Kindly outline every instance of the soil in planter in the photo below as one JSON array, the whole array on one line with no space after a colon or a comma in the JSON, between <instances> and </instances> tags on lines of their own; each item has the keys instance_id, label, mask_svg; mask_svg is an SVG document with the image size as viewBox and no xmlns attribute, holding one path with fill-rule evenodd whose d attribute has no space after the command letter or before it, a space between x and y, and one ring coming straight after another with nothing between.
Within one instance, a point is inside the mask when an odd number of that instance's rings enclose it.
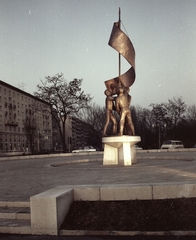
<instances>
[{"instance_id":1,"label":"soil in planter","mask_svg":"<svg viewBox=\"0 0 196 240\"><path fill-rule=\"evenodd\" d=\"M76 201L72 203L70 210L61 228L61 229L72 230L101 230L132 231L163 231L182 230L180 231L196 230L196 198L182 198L180 199L149 200L120 201L99 201L95 202L89 201Z\"/></svg>"}]
</instances>

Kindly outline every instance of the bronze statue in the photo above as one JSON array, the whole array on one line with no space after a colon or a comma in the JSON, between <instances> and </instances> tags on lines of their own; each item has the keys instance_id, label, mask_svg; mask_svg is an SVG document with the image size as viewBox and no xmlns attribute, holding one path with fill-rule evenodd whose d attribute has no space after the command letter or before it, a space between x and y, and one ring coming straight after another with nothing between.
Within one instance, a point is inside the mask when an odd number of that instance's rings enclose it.
<instances>
[{"instance_id":1,"label":"bronze statue","mask_svg":"<svg viewBox=\"0 0 196 240\"><path fill-rule=\"evenodd\" d=\"M114 103L115 99L112 95L112 93L108 90L106 89L104 93L105 93L106 97L105 103L106 105L106 121L103 132L103 136L107 136L106 132L107 130L107 128L110 122L110 119L113 123L113 134L117 134L117 122L115 116L113 114L113 110L115 110L115 106Z\"/></svg>"},{"instance_id":2,"label":"bronze statue","mask_svg":"<svg viewBox=\"0 0 196 240\"><path fill-rule=\"evenodd\" d=\"M118 91L118 96L116 99L116 110L120 116L120 120L119 133L118 135L124 135L122 134L131 135L135 135L134 126L132 120L130 108L131 97L128 93L126 89L122 87L120 87Z\"/></svg>"},{"instance_id":3,"label":"bronze statue","mask_svg":"<svg viewBox=\"0 0 196 240\"><path fill-rule=\"evenodd\" d=\"M120 29L120 8L119 11L119 22L114 23L110 39L108 44L112 47L119 52L119 76L115 78L105 81L106 89L107 93L111 102L109 105L106 97L106 122L103 133L104 137L106 134L107 127L111 119L113 123L113 134L115 134L117 128L115 123L114 116L111 112L115 109L120 116L119 131L118 135L124 135L122 134L131 135L135 135L134 126L132 120L130 108L131 97L129 94L129 90L130 86L134 83L135 79L135 51L133 46L130 40L126 34ZM120 72L120 57L121 55L130 63L131 67L127 72L121 75ZM115 99L115 105L113 104ZM111 109L112 104L112 111Z\"/></svg>"}]
</instances>

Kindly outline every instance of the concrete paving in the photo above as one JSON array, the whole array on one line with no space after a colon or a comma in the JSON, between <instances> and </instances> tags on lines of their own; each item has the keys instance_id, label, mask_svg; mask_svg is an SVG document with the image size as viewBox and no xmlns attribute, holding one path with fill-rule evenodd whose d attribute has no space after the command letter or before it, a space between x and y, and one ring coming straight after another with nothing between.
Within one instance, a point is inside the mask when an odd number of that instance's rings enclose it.
<instances>
[{"instance_id":1,"label":"concrete paving","mask_svg":"<svg viewBox=\"0 0 196 240\"><path fill-rule=\"evenodd\" d=\"M131 184L140 188L143 186L151 186L153 198L159 198L159 196L168 196L168 190L172 193L170 197L175 196L180 197L179 193L186 197L196 197L196 149L184 150L170 152L164 151L143 151L137 153L138 162L131 166L111 166L103 165L103 153L87 154L77 154L75 155L69 154L34 156L28 156L5 158L1 156L0 161L0 209L6 202L6 207L14 202L19 206L20 204L29 207L30 197L37 194L60 185L93 185L119 187L127 184ZM10 226L6 233L17 234L31 234L30 220L26 219L18 221L4 218L0 223L0 226ZM16 208L17 212L13 215L16 219L20 214ZM195 233L188 233L188 235L195 235ZM4 215L10 213L1 213ZM165 235L164 231L161 235Z\"/></svg>"},{"instance_id":2,"label":"concrete paving","mask_svg":"<svg viewBox=\"0 0 196 240\"><path fill-rule=\"evenodd\" d=\"M70 185L115 184L158 184L162 185L167 184L175 184L173 183L184 184L191 183L196 184L196 162L194 159L196 151L182 151L184 152L161 153L157 152L145 153L137 153L138 161L137 163L131 166L104 166L102 161L103 157L103 153L87 155L81 155L64 154L57 156L36 156L36 158L18 157L10 159L6 161L5 158L0 158L0 201L29 201L30 197L37 194L59 185Z\"/></svg>"}]
</instances>

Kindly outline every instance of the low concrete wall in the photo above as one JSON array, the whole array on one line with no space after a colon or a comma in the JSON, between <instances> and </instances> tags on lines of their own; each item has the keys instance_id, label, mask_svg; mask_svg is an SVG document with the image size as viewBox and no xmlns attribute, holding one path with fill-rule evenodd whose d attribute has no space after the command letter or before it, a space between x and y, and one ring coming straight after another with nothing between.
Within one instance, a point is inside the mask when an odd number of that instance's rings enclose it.
<instances>
[{"instance_id":1,"label":"low concrete wall","mask_svg":"<svg viewBox=\"0 0 196 240\"><path fill-rule=\"evenodd\" d=\"M54 235L58 235L58 231L64 220L74 199L74 195L73 188L69 188L65 187L61 189L57 188L54 188L47 191L34 196L30 198L31 218L31 222L32 234L45 235L43 234Z\"/></svg>"},{"instance_id":2,"label":"low concrete wall","mask_svg":"<svg viewBox=\"0 0 196 240\"><path fill-rule=\"evenodd\" d=\"M196 197L196 184L172 183L167 183L165 184L132 184L98 185L74 185L76 186L64 185L58 186L45 192L41 193L30 198L31 214L31 222L32 234L43 235L43 234L52 235L58 235L58 232L68 212L73 201L115 201L138 200L153 200L158 199L181 198L191 198Z\"/></svg>"},{"instance_id":3,"label":"low concrete wall","mask_svg":"<svg viewBox=\"0 0 196 240\"><path fill-rule=\"evenodd\" d=\"M159 183L155 184L121 184L99 185L81 185L71 186L74 190L74 201L115 201L136 200L148 200L165 199L184 198L182 197L188 198L192 198L196 197L196 184L182 183L174 183L170 183L160 184Z\"/></svg>"},{"instance_id":4,"label":"low concrete wall","mask_svg":"<svg viewBox=\"0 0 196 240\"><path fill-rule=\"evenodd\" d=\"M60 157L73 156L94 155L99 154L103 154L103 152L99 151L95 151L97 152L90 152L86 153L88 152L82 153L59 153L51 154L35 155L29 155L19 156L21 155L17 156L10 156L4 157L6 156L0 156L0 161L17 160L25 160L32 159L47 158Z\"/></svg>"}]
</instances>

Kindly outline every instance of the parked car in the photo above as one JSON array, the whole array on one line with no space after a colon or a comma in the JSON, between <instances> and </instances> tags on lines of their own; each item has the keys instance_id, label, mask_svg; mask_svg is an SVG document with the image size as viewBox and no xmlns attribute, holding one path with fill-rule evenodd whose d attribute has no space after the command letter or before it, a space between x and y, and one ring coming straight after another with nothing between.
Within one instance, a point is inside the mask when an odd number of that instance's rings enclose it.
<instances>
[{"instance_id":1,"label":"parked car","mask_svg":"<svg viewBox=\"0 0 196 240\"><path fill-rule=\"evenodd\" d=\"M135 149L138 150L144 150L142 148L137 145L135 145Z\"/></svg>"},{"instance_id":2,"label":"parked car","mask_svg":"<svg viewBox=\"0 0 196 240\"><path fill-rule=\"evenodd\" d=\"M161 149L171 149L184 148L184 146L182 142L178 140L167 140L165 141L164 141L161 147Z\"/></svg>"},{"instance_id":3,"label":"parked car","mask_svg":"<svg viewBox=\"0 0 196 240\"><path fill-rule=\"evenodd\" d=\"M82 147L78 149L73 150L72 153L86 152L95 152L96 150L96 149L92 147L94 146L84 146L86 147Z\"/></svg>"}]
</instances>

